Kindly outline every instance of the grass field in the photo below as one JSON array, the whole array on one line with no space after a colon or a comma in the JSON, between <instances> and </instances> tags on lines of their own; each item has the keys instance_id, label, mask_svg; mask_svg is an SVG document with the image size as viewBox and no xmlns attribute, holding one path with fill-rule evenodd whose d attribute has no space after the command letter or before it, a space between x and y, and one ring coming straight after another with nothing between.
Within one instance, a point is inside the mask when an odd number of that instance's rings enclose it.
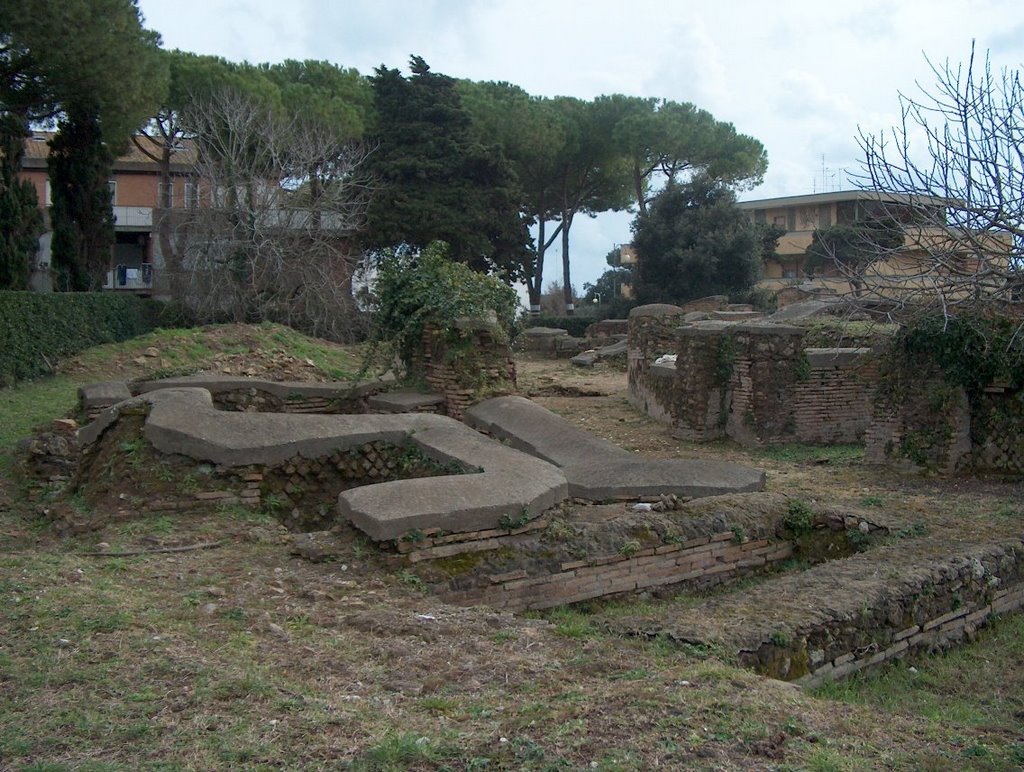
<instances>
[{"instance_id":1,"label":"grass field","mask_svg":"<svg viewBox=\"0 0 1024 772\"><path fill-rule=\"evenodd\" d=\"M32 427L69 412L79 383L211 367L254 367L263 372L316 372L320 378L343 377L358 370L358 352L301 340L274 328L219 329L171 339L157 337L86 352L51 379L0 391L0 678L0 768L32 770L238 769L519 770L775 769L780 770L958 769L1009 770L1024 767L1024 615L1000 618L974 642L940 656L923 657L810 693L735 667L726 651L613 635L603 620L639 609L637 600L518 616L444 605L424 592L413 576L380 560L372 546L355 536L332 562L314 563L291 555L292 538L270 514L227 507L218 513L138 516L77 537L58 538L14 474L13 447ZM900 506L935 530L969 517L1024 524L1018 486L994 488L883 476L862 466L859 448L771 448L751 455L732 445L686 446L624 404L622 372L575 373L562 363L522 362L520 385L577 424L652 456L717 456L766 468L771 487L803 496L840 497L886 512ZM550 384L574 384L603 397L542 396ZM147 550L203 544L214 546L174 554ZM692 596L667 601L684 613ZM116 557L89 553L144 552Z\"/></svg>"}]
</instances>

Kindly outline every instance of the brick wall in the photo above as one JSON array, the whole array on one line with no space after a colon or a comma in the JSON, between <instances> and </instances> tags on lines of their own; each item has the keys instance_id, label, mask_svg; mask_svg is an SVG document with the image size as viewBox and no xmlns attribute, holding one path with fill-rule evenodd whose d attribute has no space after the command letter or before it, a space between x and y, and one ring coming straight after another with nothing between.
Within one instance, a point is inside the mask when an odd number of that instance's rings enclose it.
<instances>
[{"instance_id":1,"label":"brick wall","mask_svg":"<svg viewBox=\"0 0 1024 772\"><path fill-rule=\"evenodd\" d=\"M780 325L736 324L714 321L678 326L678 318L664 317L669 323L630 318L630 394L632 403L656 419L672 425L675 436L692 441L708 441L726 436L748 445L776 442L844 443L861 441L869 424L877 370L864 349L804 349L802 328ZM674 367L653 365L653 352L663 352L671 342L677 358Z\"/></svg>"},{"instance_id":2,"label":"brick wall","mask_svg":"<svg viewBox=\"0 0 1024 772\"><path fill-rule=\"evenodd\" d=\"M454 329L444 331L428 324L424 329L422 349L410 364L411 369L421 374L430 390L445 397L445 413L460 421L465 410L484 394L491 396L515 390L516 372L511 349L496 331L495 323L472 320L459 320Z\"/></svg>"},{"instance_id":3,"label":"brick wall","mask_svg":"<svg viewBox=\"0 0 1024 772\"><path fill-rule=\"evenodd\" d=\"M547 608L667 585L685 585L695 587L708 587L743 574L763 569L794 554L791 543L762 539L737 542L735 534L729 531L676 544L667 544L638 551L631 555L615 554L561 563L560 571L530 577L524 570L489 576L490 586L454 590L446 586L435 588L445 601L461 605L485 604L494 608L511 611Z\"/></svg>"},{"instance_id":4,"label":"brick wall","mask_svg":"<svg viewBox=\"0 0 1024 772\"><path fill-rule=\"evenodd\" d=\"M799 441L814 444L849 444L863 441L871 420L873 402L878 376L878 368L866 349L843 348L839 349L805 349L809 367L807 379L796 382L793 390L795 433Z\"/></svg>"},{"instance_id":5,"label":"brick wall","mask_svg":"<svg viewBox=\"0 0 1024 772\"><path fill-rule=\"evenodd\" d=\"M890 588L885 597L872 599L856 619L830 619L811 628L799 630L788 641L775 635L774 640L764 640L758 648L740 653L740 662L765 674L813 687L828 681L841 679L857 671L875 667L918 650L931 651L945 649L969 638L993 616L1024 609L1024 548L1018 544L1014 546L984 548L969 558L960 558L935 566L930 576L922 577L918 585L902 585Z\"/></svg>"}]
</instances>

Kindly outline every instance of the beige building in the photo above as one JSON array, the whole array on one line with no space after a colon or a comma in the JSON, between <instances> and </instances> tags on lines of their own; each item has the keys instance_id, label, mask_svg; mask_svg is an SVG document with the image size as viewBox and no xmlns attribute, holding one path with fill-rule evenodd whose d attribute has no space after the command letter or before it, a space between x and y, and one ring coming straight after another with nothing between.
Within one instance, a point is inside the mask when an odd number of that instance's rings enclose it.
<instances>
[{"instance_id":1,"label":"beige building","mask_svg":"<svg viewBox=\"0 0 1024 772\"><path fill-rule=\"evenodd\" d=\"M869 191L851 190L739 202L738 207L747 212L753 221L782 227L786 232L779 240L775 258L767 261L765 267L765 280L799 280L804 278L805 253L812 241L814 231L838 225L849 225L878 214L880 208L878 195ZM942 208L942 199L934 198L924 202ZM887 203L898 204L898 197L888 196Z\"/></svg>"},{"instance_id":2,"label":"beige building","mask_svg":"<svg viewBox=\"0 0 1024 772\"><path fill-rule=\"evenodd\" d=\"M882 254L854 278L863 290L878 297L892 297L931 291L956 283L955 273L967 277L978 271L982 260L1006 267L1012 242L1008 234L962 237L962 233L944 226L949 200L937 197L914 197L861 190L851 190L739 202L738 206L755 222L780 226L786 231L779 241L775 256L766 260L761 287L776 292L795 286L807 291L825 291L843 295L855 290L849 278L834 265L822 267L810 278L805 273L806 250L811 245L814 231L837 225L848 225L882 215L898 220L903 230L903 245ZM977 255L979 244L983 246L984 256Z\"/></svg>"}]
</instances>

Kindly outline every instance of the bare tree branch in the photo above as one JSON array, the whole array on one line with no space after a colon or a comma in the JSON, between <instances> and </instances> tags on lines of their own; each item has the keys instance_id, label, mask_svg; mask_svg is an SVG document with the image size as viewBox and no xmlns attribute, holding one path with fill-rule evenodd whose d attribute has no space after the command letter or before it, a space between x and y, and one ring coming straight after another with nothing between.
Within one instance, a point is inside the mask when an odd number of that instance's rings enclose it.
<instances>
[{"instance_id":1,"label":"bare tree branch","mask_svg":"<svg viewBox=\"0 0 1024 772\"><path fill-rule=\"evenodd\" d=\"M360 259L355 235L363 225L373 186L363 171L367 148L337 136L327 128L298 116L284 117L233 91L220 91L198 100L181 121L197 147L194 180L199 186L199 200L181 215L175 229L174 291L201 320L278 321L320 336L344 340L353 337L354 304L351 279Z\"/></svg>"},{"instance_id":2,"label":"bare tree branch","mask_svg":"<svg viewBox=\"0 0 1024 772\"><path fill-rule=\"evenodd\" d=\"M854 287L860 286L857 301L873 300L886 303L898 319L911 313L936 312L952 317L967 309L1021 315L1024 298L1024 94L1018 70L993 71L988 57L977 62L973 48L966 64L930 64L936 83L913 97L900 93L901 122L886 133L859 133L859 143L864 155L863 169L854 179L857 186L872 193L869 216L894 222L903 233L899 245L876 251L874 259L837 265Z\"/></svg>"}]
</instances>

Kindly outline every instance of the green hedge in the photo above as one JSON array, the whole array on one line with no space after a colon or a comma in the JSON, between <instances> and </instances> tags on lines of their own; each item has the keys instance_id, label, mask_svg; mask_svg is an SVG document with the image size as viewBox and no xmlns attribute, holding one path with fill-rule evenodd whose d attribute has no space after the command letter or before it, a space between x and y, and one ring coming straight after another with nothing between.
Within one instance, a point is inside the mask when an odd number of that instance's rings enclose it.
<instances>
[{"instance_id":1,"label":"green hedge","mask_svg":"<svg viewBox=\"0 0 1024 772\"><path fill-rule=\"evenodd\" d=\"M524 329L532 327L544 327L562 329L566 330L572 337L584 337L586 328L596 320L594 316L555 316L543 315L533 316L526 314L519 321L519 328Z\"/></svg>"},{"instance_id":2,"label":"green hedge","mask_svg":"<svg viewBox=\"0 0 1024 772\"><path fill-rule=\"evenodd\" d=\"M156 327L162 305L157 301L110 293L42 293L0 291L0 385L8 385L16 381L52 373L59 360L92 346L125 340L148 332Z\"/></svg>"}]
</instances>

